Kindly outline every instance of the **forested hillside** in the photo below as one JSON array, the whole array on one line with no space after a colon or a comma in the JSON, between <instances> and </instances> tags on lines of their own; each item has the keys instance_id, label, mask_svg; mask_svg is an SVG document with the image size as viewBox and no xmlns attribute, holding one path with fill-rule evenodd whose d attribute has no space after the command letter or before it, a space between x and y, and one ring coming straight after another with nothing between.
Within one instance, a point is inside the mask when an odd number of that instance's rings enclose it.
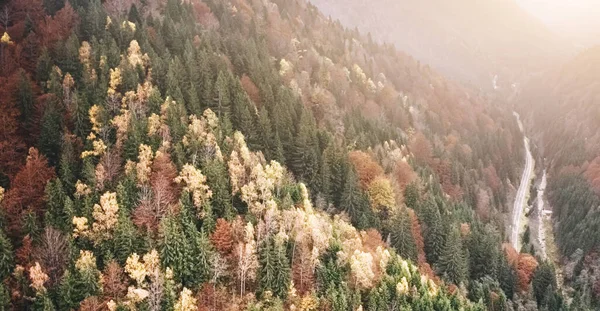
<instances>
[{"instance_id":1,"label":"forested hillside","mask_svg":"<svg viewBox=\"0 0 600 311\"><path fill-rule=\"evenodd\" d=\"M548 29L543 23L518 5L516 0L457 0L453 1L435 0L377 0L369 1L313 0L312 2L326 14L362 31L369 31L374 40L393 43L397 47L452 78L485 90L493 90L494 86L510 91L513 83L518 83L533 73L539 72L567 60L575 50L571 42Z\"/></svg>"},{"instance_id":2,"label":"forested hillside","mask_svg":"<svg viewBox=\"0 0 600 311\"><path fill-rule=\"evenodd\" d=\"M535 258L504 245L504 213L519 177L523 140L512 114L486 102L390 46L379 44L326 18L305 1L265 1L91 0L12 0L2 4L0 58L0 310L508 310L521 307L559 310L563 307L551 266L539 265Z\"/></svg>"},{"instance_id":3,"label":"forested hillside","mask_svg":"<svg viewBox=\"0 0 600 311\"><path fill-rule=\"evenodd\" d=\"M596 47L585 51L557 70L535 79L525 88L519 100L525 104L522 109L528 112L533 132L540 149L540 156L546 157L551 176L549 186L550 193L549 198L553 210L557 240L562 259L566 266L566 278L576 291L577 302L597 308L600 306L600 271L596 268L598 251L600 244L600 214L597 207L600 203L600 135L598 131L599 117L597 102L600 97L600 87L598 83L600 76L600 49Z\"/></svg>"}]
</instances>

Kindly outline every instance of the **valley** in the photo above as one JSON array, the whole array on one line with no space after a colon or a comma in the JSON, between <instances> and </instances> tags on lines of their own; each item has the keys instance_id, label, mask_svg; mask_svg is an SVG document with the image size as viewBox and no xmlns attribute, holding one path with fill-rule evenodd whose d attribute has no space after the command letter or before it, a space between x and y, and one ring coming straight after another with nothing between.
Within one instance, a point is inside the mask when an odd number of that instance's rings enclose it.
<instances>
[{"instance_id":1,"label":"valley","mask_svg":"<svg viewBox=\"0 0 600 311\"><path fill-rule=\"evenodd\" d=\"M598 51L593 48L569 61L577 49L511 0L406 1L264 0L0 0L0 311L389 311L393 310L434 311L586 311L600 308L600 210L600 133L597 129Z\"/></svg>"}]
</instances>

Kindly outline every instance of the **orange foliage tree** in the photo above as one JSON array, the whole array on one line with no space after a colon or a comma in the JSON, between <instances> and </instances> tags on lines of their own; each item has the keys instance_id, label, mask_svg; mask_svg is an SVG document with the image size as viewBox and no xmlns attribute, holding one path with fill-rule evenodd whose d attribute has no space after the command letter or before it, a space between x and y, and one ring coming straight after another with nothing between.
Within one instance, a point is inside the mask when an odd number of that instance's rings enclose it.
<instances>
[{"instance_id":1,"label":"orange foliage tree","mask_svg":"<svg viewBox=\"0 0 600 311\"><path fill-rule=\"evenodd\" d=\"M398 186L399 193L403 193L407 185L411 183L417 178L417 174L413 170L411 166L405 161L398 161L395 168L394 173L395 178Z\"/></svg>"},{"instance_id":2,"label":"orange foliage tree","mask_svg":"<svg viewBox=\"0 0 600 311\"><path fill-rule=\"evenodd\" d=\"M414 155L417 162L422 165L427 165L431 164L433 155L432 152L432 146L430 141L420 132L415 135L410 144L409 148L413 155Z\"/></svg>"},{"instance_id":3,"label":"orange foliage tree","mask_svg":"<svg viewBox=\"0 0 600 311\"><path fill-rule=\"evenodd\" d=\"M383 168L369 155L362 151L353 151L349 153L349 160L354 166L358 174L358 175L362 189L367 189L370 184L375 178L384 174Z\"/></svg>"},{"instance_id":4,"label":"orange foliage tree","mask_svg":"<svg viewBox=\"0 0 600 311\"><path fill-rule=\"evenodd\" d=\"M518 287L520 291L527 291L529 283L531 282L534 273L538 265L537 261L534 257L529 254L521 253L523 254L519 254L517 266Z\"/></svg>"},{"instance_id":5,"label":"orange foliage tree","mask_svg":"<svg viewBox=\"0 0 600 311\"><path fill-rule=\"evenodd\" d=\"M233 243L232 228L229 222L228 223L225 219L219 218L216 223L215 231L211 234L210 239L213 245L220 255L225 258L229 258L231 256L233 247Z\"/></svg>"}]
</instances>

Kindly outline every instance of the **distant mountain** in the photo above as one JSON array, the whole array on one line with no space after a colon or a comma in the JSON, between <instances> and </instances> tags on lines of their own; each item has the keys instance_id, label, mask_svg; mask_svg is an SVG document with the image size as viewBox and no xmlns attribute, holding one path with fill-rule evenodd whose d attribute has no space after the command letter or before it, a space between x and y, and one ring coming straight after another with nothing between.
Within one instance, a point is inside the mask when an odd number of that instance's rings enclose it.
<instances>
[{"instance_id":1,"label":"distant mountain","mask_svg":"<svg viewBox=\"0 0 600 311\"><path fill-rule=\"evenodd\" d=\"M375 40L387 41L447 75L478 87L492 88L494 77L499 76L498 83L500 87L511 85L517 77L523 77L556 63L563 63L571 50L569 42L551 32L543 23L531 15L512 0L460 0L456 1L434 0L411 1L407 0L342 1L338 0L313 0L313 3L325 13L351 27L357 27L363 31L369 31Z\"/></svg>"},{"instance_id":2,"label":"distant mountain","mask_svg":"<svg viewBox=\"0 0 600 311\"><path fill-rule=\"evenodd\" d=\"M522 105L529 113L530 119L543 143L545 155L554 158L557 166L574 165L579 165L586 160L591 160L600 153L600 133L597 128L600 123L600 108L597 104L600 99L600 46L596 46L581 53L561 67L533 79L523 87L519 100ZM554 124L549 128L548 124Z\"/></svg>"},{"instance_id":3,"label":"distant mountain","mask_svg":"<svg viewBox=\"0 0 600 311\"><path fill-rule=\"evenodd\" d=\"M579 267L575 269L565 269L565 288L571 287L578 288L575 297L585 290L593 287L600 274L594 266L597 260L600 237L598 226L600 222L600 147L600 105L600 47L593 47L581 53L559 68L536 77L522 87L521 93L518 98L520 104L519 109L527 116L526 123L530 125L530 133L539 151L540 162L545 162L549 173L548 200L553 211L554 233L562 263L565 267ZM597 307L599 300L599 296L595 295L591 300ZM570 310L585 310L577 306L572 306Z\"/></svg>"}]
</instances>

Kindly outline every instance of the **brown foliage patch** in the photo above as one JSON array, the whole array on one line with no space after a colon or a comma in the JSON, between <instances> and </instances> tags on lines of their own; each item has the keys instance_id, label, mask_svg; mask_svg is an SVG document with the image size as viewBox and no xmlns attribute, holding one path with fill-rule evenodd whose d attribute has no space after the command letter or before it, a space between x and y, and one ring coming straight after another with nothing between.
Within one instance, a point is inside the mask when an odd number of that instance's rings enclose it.
<instances>
[{"instance_id":1,"label":"brown foliage patch","mask_svg":"<svg viewBox=\"0 0 600 311\"><path fill-rule=\"evenodd\" d=\"M370 184L375 178L384 174L383 168L369 155L362 151L352 151L349 155L349 160L354 166L358 174L358 176L362 189L367 189Z\"/></svg>"}]
</instances>

